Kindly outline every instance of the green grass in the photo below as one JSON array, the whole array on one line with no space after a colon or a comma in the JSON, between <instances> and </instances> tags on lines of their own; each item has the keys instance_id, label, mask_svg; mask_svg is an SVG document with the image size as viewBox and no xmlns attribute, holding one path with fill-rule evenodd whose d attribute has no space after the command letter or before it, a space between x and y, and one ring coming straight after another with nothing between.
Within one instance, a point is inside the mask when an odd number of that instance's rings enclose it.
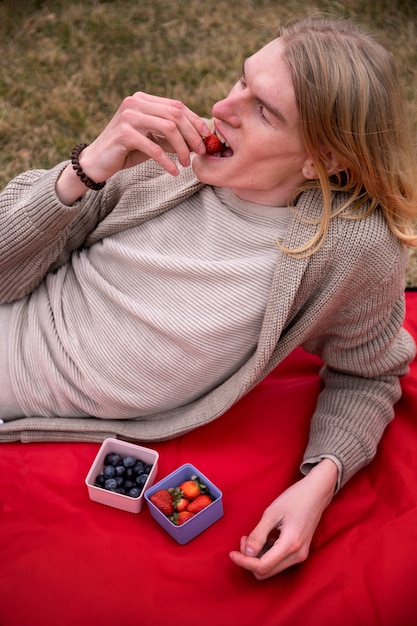
<instances>
[{"instance_id":1,"label":"green grass","mask_svg":"<svg viewBox=\"0 0 417 626\"><path fill-rule=\"evenodd\" d=\"M377 32L396 57L407 91L411 113L417 129L417 6L414 0L346 0L338 2L330 0L258 0L64 0L0 0L0 50L1 58L0 93L0 187L20 171L34 167L49 167L59 160L68 158L73 145L81 141L89 142L100 132L125 96L139 90L180 99L201 115L209 116L212 104L224 96L239 75L242 59L276 36L280 21L318 11L337 16L347 16ZM417 285L416 262L411 258L408 282Z\"/></svg>"}]
</instances>

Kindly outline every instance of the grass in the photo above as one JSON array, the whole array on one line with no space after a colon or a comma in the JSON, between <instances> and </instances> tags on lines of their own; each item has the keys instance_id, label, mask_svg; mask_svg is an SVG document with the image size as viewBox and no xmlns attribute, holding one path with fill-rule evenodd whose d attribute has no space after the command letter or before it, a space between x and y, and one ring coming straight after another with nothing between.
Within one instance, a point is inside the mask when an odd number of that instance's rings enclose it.
<instances>
[{"instance_id":1,"label":"grass","mask_svg":"<svg viewBox=\"0 0 417 626\"><path fill-rule=\"evenodd\" d=\"M209 116L213 102L225 96L240 73L242 59L276 36L280 21L297 16L323 11L334 16L347 16L377 32L395 55L407 92L411 113L417 130L417 6L414 0L343 0L281 0L105 0L0 0L0 51L2 62L0 82L0 189L18 172L35 167L48 167L68 156L74 144L83 141L89 142L101 131L124 97L138 90L180 99L201 115ZM412 252L407 279L408 284L417 286L417 259Z\"/></svg>"}]
</instances>

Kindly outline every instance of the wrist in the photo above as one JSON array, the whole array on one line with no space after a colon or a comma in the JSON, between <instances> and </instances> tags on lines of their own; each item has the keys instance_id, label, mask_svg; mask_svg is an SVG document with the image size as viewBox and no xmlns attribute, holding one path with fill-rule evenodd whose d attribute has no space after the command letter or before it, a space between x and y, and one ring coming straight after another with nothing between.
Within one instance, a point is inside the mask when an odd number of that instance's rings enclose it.
<instances>
[{"instance_id":1,"label":"wrist","mask_svg":"<svg viewBox=\"0 0 417 626\"><path fill-rule=\"evenodd\" d=\"M82 152L87 148L88 144L81 143L74 147L71 156L71 160L72 166L77 175L81 181L86 187L95 191L101 190L105 185L107 181L98 182L94 180L84 171L83 166L80 162L80 157Z\"/></svg>"},{"instance_id":2,"label":"wrist","mask_svg":"<svg viewBox=\"0 0 417 626\"><path fill-rule=\"evenodd\" d=\"M71 206L78 200L88 191L88 187L83 184L72 167L71 163L64 169L63 169L56 183L56 193L60 202L67 206Z\"/></svg>"},{"instance_id":3,"label":"wrist","mask_svg":"<svg viewBox=\"0 0 417 626\"><path fill-rule=\"evenodd\" d=\"M343 471L343 467L341 462L335 455L331 454L319 454L315 456L310 456L304 459L300 466L300 470L305 476L309 474L313 468L325 460L331 460L337 468L337 480L336 487L335 491L337 492L340 488L342 480Z\"/></svg>"},{"instance_id":4,"label":"wrist","mask_svg":"<svg viewBox=\"0 0 417 626\"><path fill-rule=\"evenodd\" d=\"M329 458L324 458L312 468L306 478L309 478L316 483L319 483L324 492L329 493L329 503L335 493L338 481L339 470L335 462Z\"/></svg>"}]
</instances>

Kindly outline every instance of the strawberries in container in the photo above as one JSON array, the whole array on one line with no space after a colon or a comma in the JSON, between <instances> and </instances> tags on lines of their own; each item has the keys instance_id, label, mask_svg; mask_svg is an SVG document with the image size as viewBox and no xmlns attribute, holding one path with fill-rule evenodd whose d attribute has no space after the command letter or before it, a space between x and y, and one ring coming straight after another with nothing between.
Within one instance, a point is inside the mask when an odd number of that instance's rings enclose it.
<instances>
[{"instance_id":1,"label":"strawberries in container","mask_svg":"<svg viewBox=\"0 0 417 626\"><path fill-rule=\"evenodd\" d=\"M145 498L152 516L179 544L185 544L202 532L223 516L222 492L205 476L191 464L185 464L145 491Z\"/></svg>"}]
</instances>

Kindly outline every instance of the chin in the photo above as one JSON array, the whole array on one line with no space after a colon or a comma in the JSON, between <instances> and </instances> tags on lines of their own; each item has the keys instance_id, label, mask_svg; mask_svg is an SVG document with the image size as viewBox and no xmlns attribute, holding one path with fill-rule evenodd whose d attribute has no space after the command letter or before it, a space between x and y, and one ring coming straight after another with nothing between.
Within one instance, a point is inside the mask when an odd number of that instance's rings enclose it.
<instances>
[{"instance_id":1,"label":"chin","mask_svg":"<svg viewBox=\"0 0 417 626\"><path fill-rule=\"evenodd\" d=\"M228 175L226 170L229 169L224 167L224 159L217 157L195 155L192 160L192 168L199 181L205 184L221 187L226 187L230 186L230 174Z\"/></svg>"}]
</instances>

